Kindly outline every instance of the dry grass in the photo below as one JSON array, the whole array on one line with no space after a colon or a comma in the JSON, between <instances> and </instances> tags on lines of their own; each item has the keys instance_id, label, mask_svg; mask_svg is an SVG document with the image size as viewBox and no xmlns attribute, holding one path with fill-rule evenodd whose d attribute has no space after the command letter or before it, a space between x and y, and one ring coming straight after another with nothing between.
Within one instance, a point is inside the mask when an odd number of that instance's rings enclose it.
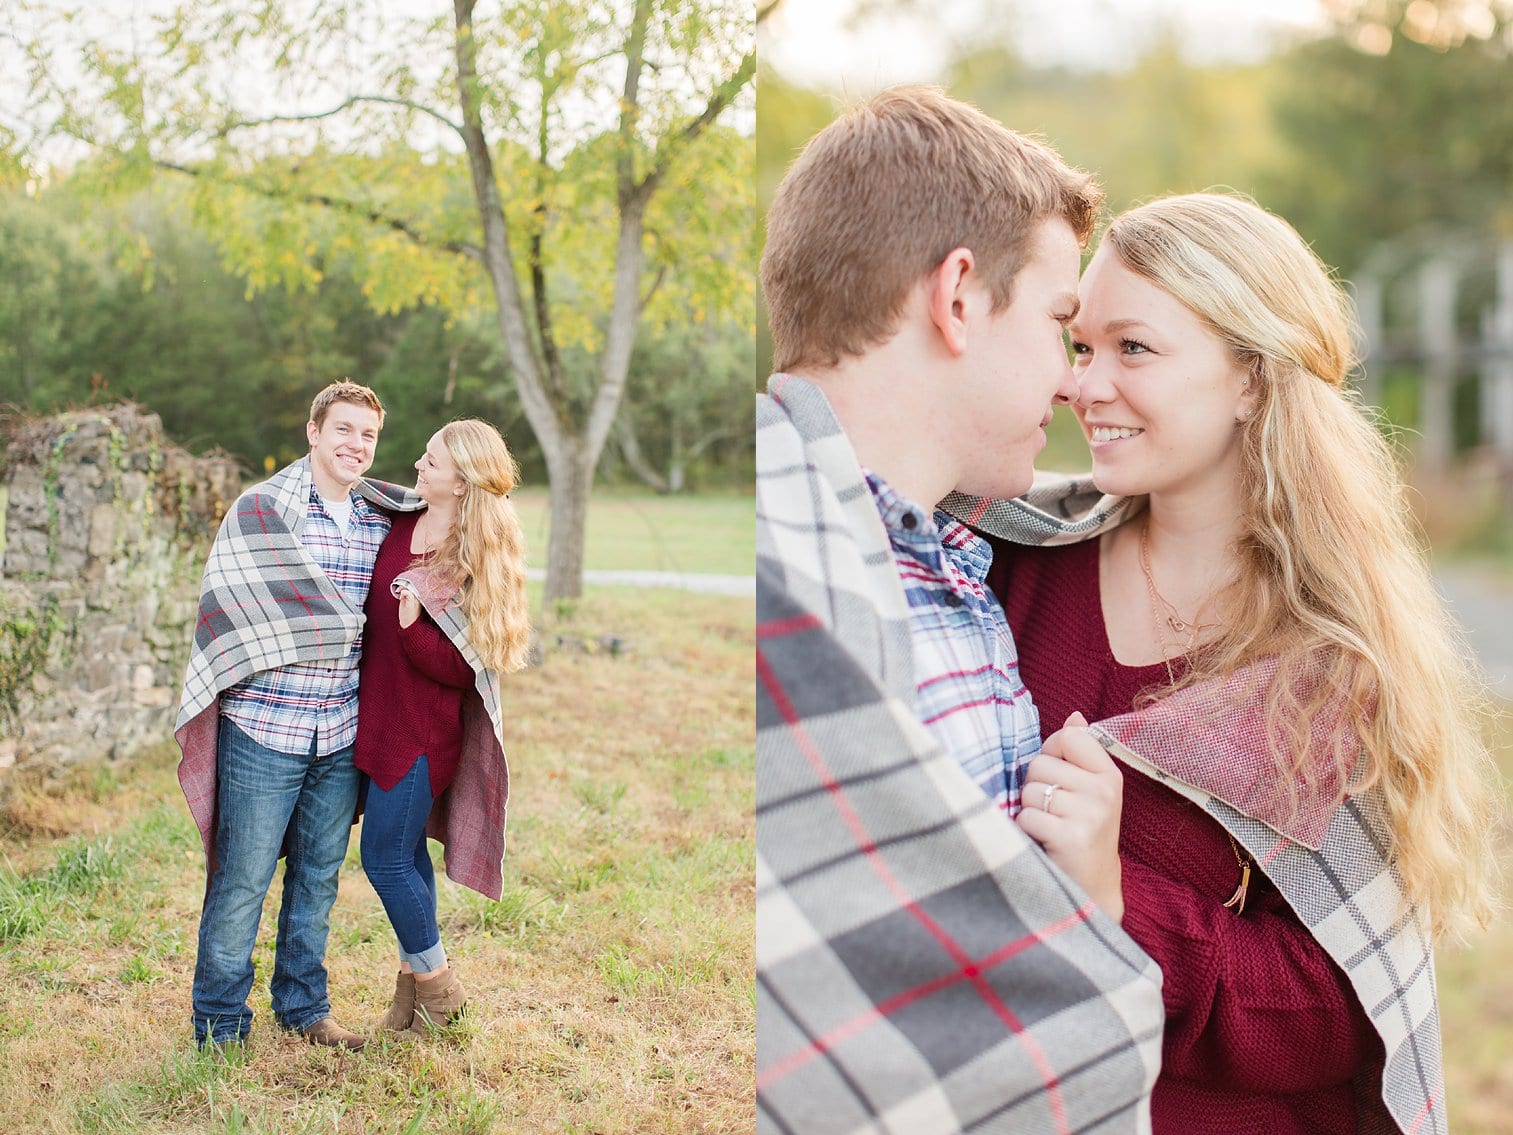
<instances>
[{"instance_id":1,"label":"dry grass","mask_svg":"<svg viewBox=\"0 0 1513 1135\"><path fill-rule=\"evenodd\" d=\"M287 1041L272 1024L267 1002L274 904L270 900L256 954L255 1033L243 1054L223 1063L196 1052L189 1036L188 999L203 878L198 844L172 775L172 744L129 768L99 769L13 795L0 834L9 869L0 874L0 977L7 993L0 1023L0 1055L10 1075L5 1129L29 1132L712 1132L749 1130L754 1112L753 1053L752 611L750 601L650 592L606 591L576 605L557 629L592 639L611 632L631 644L627 655L559 654L506 684L506 710L514 792L504 900L497 905L447 883L442 898L443 937L473 996L470 1019L444 1037L375 1044L359 1055L338 1054ZM392 987L393 943L385 918L357 863L355 838L331 925L331 989L337 1016L357 1024L377 1019Z\"/></svg>"}]
</instances>

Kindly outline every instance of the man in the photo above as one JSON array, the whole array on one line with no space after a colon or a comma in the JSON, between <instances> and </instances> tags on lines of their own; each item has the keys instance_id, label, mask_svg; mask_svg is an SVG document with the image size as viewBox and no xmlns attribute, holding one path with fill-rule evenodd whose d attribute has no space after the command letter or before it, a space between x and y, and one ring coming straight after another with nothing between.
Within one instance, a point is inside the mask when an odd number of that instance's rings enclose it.
<instances>
[{"instance_id":1,"label":"man","mask_svg":"<svg viewBox=\"0 0 1513 1135\"><path fill-rule=\"evenodd\" d=\"M246 1001L254 978L251 958L263 904L280 855L287 857L271 986L272 1008L279 1024L316 1044L359 1050L365 1039L332 1018L324 962L331 910L355 812L359 775L353 764L363 604L389 519L373 505L407 509L419 506L410 491L362 478L373 460L384 411L374 391L349 381L330 384L314 398L307 425L308 455L243 493L228 512L210 550L176 732L183 754L178 773L207 852L208 875L192 994L194 1032L200 1045L238 1043L247 1037L254 1016Z\"/></svg>"},{"instance_id":2,"label":"man","mask_svg":"<svg viewBox=\"0 0 1513 1135\"><path fill-rule=\"evenodd\" d=\"M1159 970L1117 927L1122 905L1115 854L1111 877L1065 859L1057 868L1015 822L1025 765L1039 748L1039 731L1001 608L982 584L992 556L984 541L935 507L952 492L1009 499L1029 490L1052 404L1076 393L1061 328L1075 314L1079 249L1089 236L1101 193L1050 150L931 88L898 88L858 106L815 136L788 172L771 207L762 271L778 369L758 407L758 924L758 1129L771 1132L1132 1131L1149 1129L1148 1097L1158 1069L1162 1016ZM1119 774L1082 730L1068 730L1051 748L1104 786ZM1049 819L1050 792L1032 818Z\"/></svg>"}]
</instances>

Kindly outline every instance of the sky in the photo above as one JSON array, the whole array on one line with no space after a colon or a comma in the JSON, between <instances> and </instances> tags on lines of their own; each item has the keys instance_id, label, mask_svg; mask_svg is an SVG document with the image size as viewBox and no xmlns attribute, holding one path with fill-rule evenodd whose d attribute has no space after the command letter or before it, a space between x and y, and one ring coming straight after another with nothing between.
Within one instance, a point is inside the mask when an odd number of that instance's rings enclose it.
<instances>
[{"instance_id":1,"label":"sky","mask_svg":"<svg viewBox=\"0 0 1513 1135\"><path fill-rule=\"evenodd\" d=\"M858 27L846 26L858 0L784 0L759 32L759 57L788 78L803 85L859 96L898 82L936 80L958 45L970 42L987 12L1011 12L1011 35L1016 48L1027 58L1091 69L1113 69L1131 64L1162 21L1173 24L1186 54L1196 61L1246 61L1260 58L1279 39L1321 29L1325 18L1319 0L1016 0L1009 6L998 0L935 0L926 16L890 15L871 17Z\"/></svg>"}]
</instances>

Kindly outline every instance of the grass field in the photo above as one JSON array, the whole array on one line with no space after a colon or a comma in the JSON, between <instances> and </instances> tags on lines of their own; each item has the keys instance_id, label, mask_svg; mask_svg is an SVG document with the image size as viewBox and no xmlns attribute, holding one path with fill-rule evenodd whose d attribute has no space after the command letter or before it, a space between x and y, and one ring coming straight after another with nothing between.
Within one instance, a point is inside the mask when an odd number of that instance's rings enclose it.
<instances>
[{"instance_id":1,"label":"grass field","mask_svg":"<svg viewBox=\"0 0 1513 1135\"><path fill-rule=\"evenodd\" d=\"M754 502L750 494L701 494L697 496L665 496L625 490L597 490L589 504L585 567L590 570L624 569L752 575L755 556ZM528 560L533 567L545 567L549 529L549 512L546 490L528 489L513 495L526 536Z\"/></svg>"},{"instance_id":2,"label":"grass field","mask_svg":"<svg viewBox=\"0 0 1513 1135\"><path fill-rule=\"evenodd\" d=\"M446 882L441 902L444 940L473 997L469 1019L440 1037L379 1042L358 1055L319 1050L283 1036L270 1021L266 982L272 959L272 900L255 954L254 1034L244 1053L224 1063L195 1052L187 1013L203 878L202 855L173 775L172 743L128 768L101 768L14 794L0 821L0 983L0 1057L9 1077L3 1129L31 1133L290 1133L748 1132L754 1112L752 607L748 600L605 589L574 605L564 629L588 640L609 632L633 644L628 655L552 653L541 668L507 679L504 699L513 791L504 901L496 904ZM358 865L354 838L334 914L329 956L333 1004L340 1020L367 1028L381 1013L393 984L394 946L384 915Z\"/></svg>"}]
</instances>

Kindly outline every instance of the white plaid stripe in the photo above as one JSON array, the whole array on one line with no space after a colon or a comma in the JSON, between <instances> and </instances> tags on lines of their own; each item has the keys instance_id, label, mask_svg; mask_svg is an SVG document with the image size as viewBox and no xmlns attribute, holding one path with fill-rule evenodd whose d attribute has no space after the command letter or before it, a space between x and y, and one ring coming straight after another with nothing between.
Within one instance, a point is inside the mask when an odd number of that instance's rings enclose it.
<instances>
[{"instance_id":1,"label":"white plaid stripe","mask_svg":"<svg viewBox=\"0 0 1513 1135\"><path fill-rule=\"evenodd\" d=\"M918 716L996 806L1012 816L1018 813L1025 768L1040 749L1039 717L1019 674L1017 653L1002 607L985 585L992 554L990 545L943 511L930 516L897 493L874 473L866 472L867 482L888 535L909 607Z\"/></svg>"},{"instance_id":2,"label":"white plaid stripe","mask_svg":"<svg viewBox=\"0 0 1513 1135\"><path fill-rule=\"evenodd\" d=\"M328 661L295 663L259 672L223 692L220 710L262 746L284 753L307 754L313 749L322 757L351 745L355 741L358 713L358 672L362 642L360 633L344 656ZM363 610L379 548L390 526L386 515L368 506L355 491L351 495L352 513L345 531L329 513L312 480L301 544L355 611Z\"/></svg>"}]
</instances>

